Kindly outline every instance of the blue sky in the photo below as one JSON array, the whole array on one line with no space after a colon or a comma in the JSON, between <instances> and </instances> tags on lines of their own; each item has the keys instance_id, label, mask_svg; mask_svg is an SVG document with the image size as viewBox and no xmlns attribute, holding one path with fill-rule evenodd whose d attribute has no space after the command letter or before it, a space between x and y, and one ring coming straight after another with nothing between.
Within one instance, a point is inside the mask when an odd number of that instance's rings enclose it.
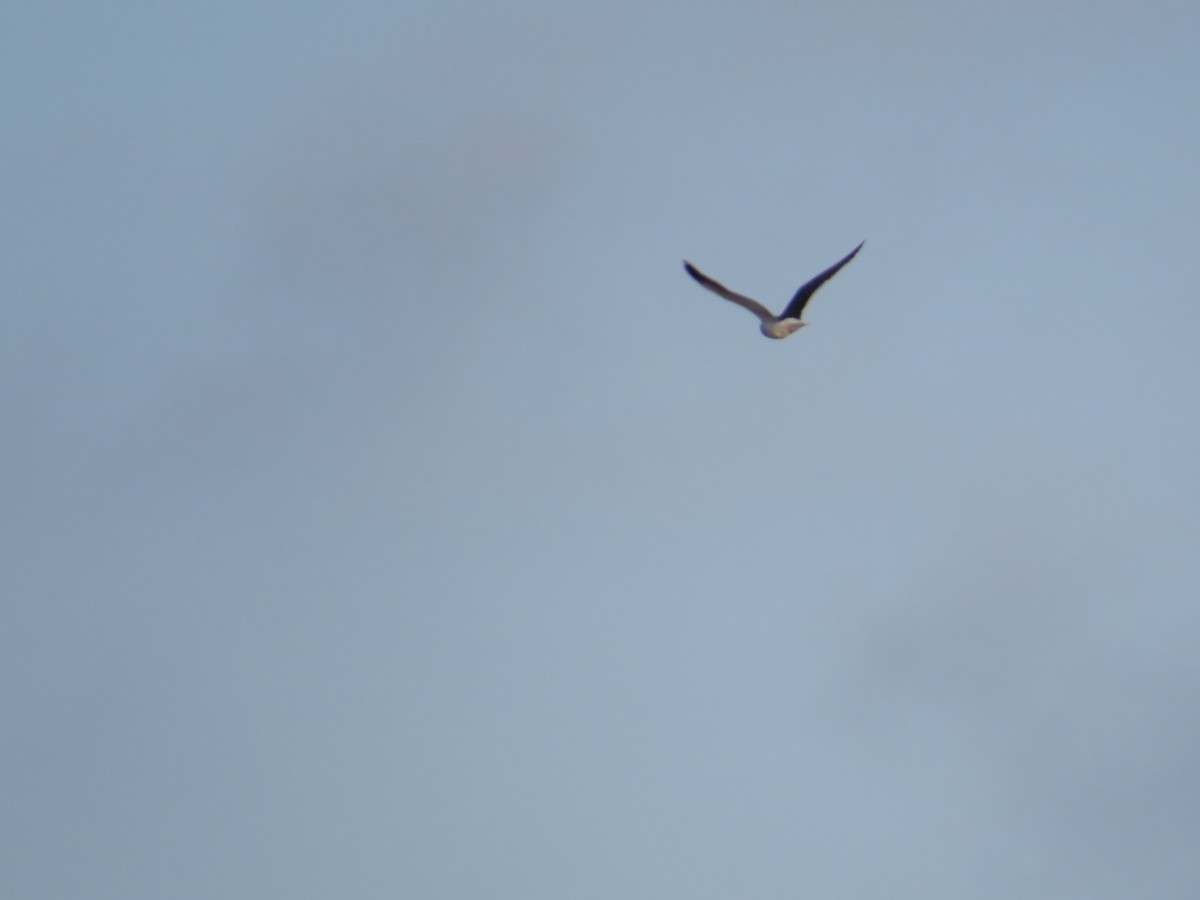
<instances>
[{"instance_id":1,"label":"blue sky","mask_svg":"<svg viewBox=\"0 0 1200 900\"><path fill-rule=\"evenodd\" d=\"M618 3L595 5L447 3L14 6L0 13L0 238L4 628L0 630L0 861L13 897L945 898L1195 896L1200 815L1197 409L1200 13L1189 3ZM808 306L809 327L785 342L763 341L751 316L691 283L681 258L778 309L806 279L866 239L865 250Z\"/></svg>"}]
</instances>

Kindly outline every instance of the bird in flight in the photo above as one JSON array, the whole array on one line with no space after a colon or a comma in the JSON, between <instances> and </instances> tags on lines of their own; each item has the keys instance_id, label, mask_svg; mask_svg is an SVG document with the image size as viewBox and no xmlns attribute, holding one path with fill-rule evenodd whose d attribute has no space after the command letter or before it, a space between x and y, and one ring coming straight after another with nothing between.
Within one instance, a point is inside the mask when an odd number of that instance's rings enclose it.
<instances>
[{"instance_id":1,"label":"bird in flight","mask_svg":"<svg viewBox=\"0 0 1200 900\"><path fill-rule=\"evenodd\" d=\"M784 339L807 324L801 321L801 315L806 305L816 291L856 256L866 241L863 241L842 259L811 279L799 288L781 315L776 316L757 301L732 291L702 273L689 262L684 261L685 270L691 277L708 290L747 309L760 319L760 330L764 336L774 339Z\"/></svg>"}]
</instances>

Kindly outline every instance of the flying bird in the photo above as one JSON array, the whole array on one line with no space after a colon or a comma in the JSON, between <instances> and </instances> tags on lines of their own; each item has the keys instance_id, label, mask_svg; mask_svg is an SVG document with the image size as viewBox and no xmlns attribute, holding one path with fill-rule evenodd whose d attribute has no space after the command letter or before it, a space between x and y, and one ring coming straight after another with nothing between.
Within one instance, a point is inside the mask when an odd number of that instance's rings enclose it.
<instances>
[{"instance_id":1,"label":"flying bird","mask_svg":"<svg viewBox=\"0 0 1200 900\"><path fill-rule=\"evenodd\" d=\"M685 270L691 277L708 290L747 309L760 319L760 330L765 337L782 340L809 323L801 321L802 313L807 303L819 288L855 257L866 241L863 241L842 259L801 286L780 316L776 316L757 301L732 291L702 273L689 262L684 261Z\"/></svg>"}]
</instances>

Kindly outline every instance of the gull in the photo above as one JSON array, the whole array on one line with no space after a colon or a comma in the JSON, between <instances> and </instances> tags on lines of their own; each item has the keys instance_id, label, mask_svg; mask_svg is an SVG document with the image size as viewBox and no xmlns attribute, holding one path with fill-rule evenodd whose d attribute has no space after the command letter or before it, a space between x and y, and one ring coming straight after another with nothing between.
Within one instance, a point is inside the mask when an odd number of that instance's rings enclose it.
<instances>
[{"instance_id":1,"label":"gull","mask_svg":"<svg viewBox=\"0 0 1200 900\"><path fill-rule=\"evenodd\" d=\"M702 273L685 259L684 266L688 274L701 285L714 293L747 309L760 319L760 330L765 337L782 340L809 323L801 322L801 315L807 303L818 289L856 256L866 241L863 241L842 259L801 286L780 316L776 316L757 301L732 291Z\"/></svg>"}]
</instances>

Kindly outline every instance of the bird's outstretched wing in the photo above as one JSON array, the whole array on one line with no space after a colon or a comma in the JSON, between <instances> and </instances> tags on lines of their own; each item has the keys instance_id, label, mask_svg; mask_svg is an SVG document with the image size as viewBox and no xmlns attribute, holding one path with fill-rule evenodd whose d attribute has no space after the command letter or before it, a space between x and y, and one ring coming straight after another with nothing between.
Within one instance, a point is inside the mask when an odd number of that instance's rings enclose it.
<instances>
[{"instance_id":1,"label":"bird's outstretched wing","mask_svg":"<svg viewBox=\"0 0 1200 900\"><path fill-rule=\"evenodd\" d=\"M725 299L740 305L754 314L762 321L774 321L774 315L760 303L750 298L732 291L702 273L688 262L684 260L684 267L688 274L702 286Z\"/></svg>"},{"instance_id":2,"label":"bird's outstretched wing","mask_svg":"<svg viewBox=\"0 0 1200 900\"><path fill-rule=\"evenodd\" d=\"M805 306L814 293L827 281L835 275L838 271L855 257L866 241L860 243L857 247L841 260L819 274L800 287L784 311L780 318L800 318Z\"/></svg>"}]
</instances>

